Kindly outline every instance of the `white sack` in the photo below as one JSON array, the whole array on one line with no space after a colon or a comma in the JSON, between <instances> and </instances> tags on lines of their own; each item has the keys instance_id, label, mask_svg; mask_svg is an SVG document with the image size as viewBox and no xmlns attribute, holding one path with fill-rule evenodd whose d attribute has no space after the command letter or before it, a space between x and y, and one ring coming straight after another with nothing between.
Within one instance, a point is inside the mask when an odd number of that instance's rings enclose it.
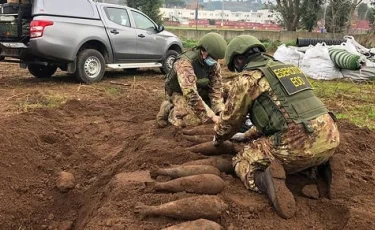
<instances>
[{"instance_id":1,"label":"white sack","mask_svg":"<svg viewBox=\"0 0 375 230\"><path fill-rule=\"evenodd\" d=\"M318 43L318 44L309 48L306 52L300 66L304 73L310 77L315 79L330 80L344 77L343 76L342 73L336 68L334 64L330 58L327 46L323 43Z\"/></svg>"},{"instance_id":2,"label":"white sack","mask_svg":"<svg viewBox=\"0 0 375 230\"><path fill-rule=\"evenodd\" d=\"M277 60L282 62L286 64L292 64L298 66L300 66L304 56L304 53L297 51L298 50L294 47L287 47L285 46L287 45L284 44L280 45L274 54L274 58Z\"/></svg>"}]
</instances>

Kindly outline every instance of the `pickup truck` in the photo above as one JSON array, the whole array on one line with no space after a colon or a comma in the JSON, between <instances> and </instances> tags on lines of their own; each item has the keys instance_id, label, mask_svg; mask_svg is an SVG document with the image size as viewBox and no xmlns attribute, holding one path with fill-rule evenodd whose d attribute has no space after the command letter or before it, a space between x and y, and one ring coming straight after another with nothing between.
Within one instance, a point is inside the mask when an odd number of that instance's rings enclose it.
<instances>
[{"instance_id":1,"label":"pickup truck","mask_svg":"<svg viewBox=\"0 0 375 230\"><path fill-rule=\"evenodd\" d=\"M135 69L145 67L157 67L164 73L169 73L174 59L184 50L181 40L173 34L164 30L163 25L158 25L146 15L140 11L126 6L110 4L89 0L25 0L17 0L19 3L5 3L0 6L0 61L19 63L21 68L27 68L32 75L38 78L49 78L56 72L57 68L72 74L81 82L86 83L98 82L102 79L107 68L116 69Z\"/></svg>"}]
</instances>

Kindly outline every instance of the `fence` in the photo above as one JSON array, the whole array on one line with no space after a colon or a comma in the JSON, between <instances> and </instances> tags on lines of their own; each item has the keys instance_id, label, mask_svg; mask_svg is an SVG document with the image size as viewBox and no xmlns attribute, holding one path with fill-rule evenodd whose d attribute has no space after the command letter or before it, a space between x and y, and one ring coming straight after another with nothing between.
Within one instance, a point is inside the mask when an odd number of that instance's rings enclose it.
<instances>
[{"instance_id":1,"label":"fence","mask_svg":"<svg viewBox=\"0 0 375 230\"><path fill-rule=\"evenodd\" d=\"M343 39L344 34L321 33L307 32L300 32L278 31L271 31L249 30L235 30L231 29L225 30L222 29L218 30L213 28L209 29L205 29L199 28L197 30L190 28L169 28L168 31L172 32L181 38L188 39L192 39L197 40L207 33L212 32L217 32L222 35L226 40L230 40L236 36L246 34L254 36L260 39L268 39L271 41L277 41L286 42L294 40L298 38L310 38L333 39ZM367 47L371 47L375 46L375 35L362 34L360 35L353 35L358 42L363 45Z\"/></svg>"}]
</instances>

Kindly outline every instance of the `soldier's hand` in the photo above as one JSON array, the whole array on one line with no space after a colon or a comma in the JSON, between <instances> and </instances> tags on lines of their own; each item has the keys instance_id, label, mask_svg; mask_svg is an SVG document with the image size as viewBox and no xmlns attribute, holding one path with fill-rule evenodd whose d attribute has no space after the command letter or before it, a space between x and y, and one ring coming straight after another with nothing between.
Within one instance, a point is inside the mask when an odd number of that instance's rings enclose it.
<instances>
[{"instance_id":1,"label":"soldier's hand","mask_svg":"<svg viewBox=\"0 0 375 230\"><path fill-rule=\"evenodd\" d=\"M217 123L218 122L220 117L215 115L215 116L212 117L212 121L215 123Z\"/></svg>"}]
</instances>

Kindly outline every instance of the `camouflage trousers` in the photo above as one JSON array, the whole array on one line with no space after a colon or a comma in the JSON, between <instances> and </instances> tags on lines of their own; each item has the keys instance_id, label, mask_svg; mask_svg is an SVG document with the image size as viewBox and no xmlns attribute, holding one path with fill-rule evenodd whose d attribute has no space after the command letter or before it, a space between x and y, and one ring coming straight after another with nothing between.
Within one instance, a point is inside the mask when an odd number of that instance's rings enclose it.
<instances>
[{"instance_id":1,"label":"camouflage trousers","mask_svg":"<svg viewBox=\"0 0 375 230\"><path fill-rule=\"evenodd\" d=\"M245 146L242 152L238 153L233 159L233 164L236 174L242 181L247 189L255 191L259 191L254 182L254 175L256 171L264 171L269 165L271 160L278 160L284 167L287 174L299 172L308 168L320 165L328 161L333 154L340 141L339 132L337 126L328 113L319 117L309 122L315 132L307 133L302 124L290 124L288 131L278 136L262 137Z\"/></svg>"},{"instance_id":2,"label":"camouflage trousers","mask_svg":"<svg viewBox=\"0 0 375 230\"><path fill-rule=\"evenodd\" d=\"M203 123L201 121L193 112L185 99L182 94L177 93L173 93L173 94L170 98L170 102L174 105L169 114L168 121L168 122L177 127L180 127L197 126Z\"/></svg>"}]
</instances>

